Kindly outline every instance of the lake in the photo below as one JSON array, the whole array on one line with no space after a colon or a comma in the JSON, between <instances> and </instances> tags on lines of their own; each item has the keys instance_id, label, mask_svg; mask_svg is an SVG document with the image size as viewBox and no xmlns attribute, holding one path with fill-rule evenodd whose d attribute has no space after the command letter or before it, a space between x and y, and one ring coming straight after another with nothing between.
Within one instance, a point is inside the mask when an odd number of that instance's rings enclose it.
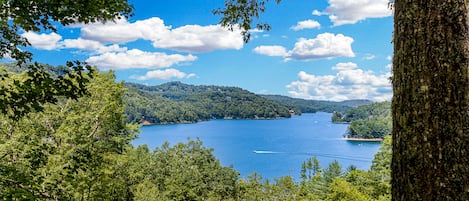
<instances>
[{"instance_id":1,"label":"lake","mask_svg":"<svg viewBox=\"0 0 469 201\"><path fill-rule=\"evenodd\" d=\"M348 125L344 124L332 124L330 113L315 113L313 114L305 114L287 119L267 120L214 120L190 124L142 126L140 136L131 143L135 145L147 144L151 150L162 145L166 141L173 145L179 142L187 142L188 138L194 139L199 138L205 146L214 149L214 154L221 162L225 166L233 165L236 170L240 172L241 177L244 178L254 171L261 174L265 178L272 178L289 175L298 180L300 173L301 165L308 157L317 156L323 169L333 160L338 160L344 169L351 165L366 170L370 167L374 155L380 148L380 142L350 142L342 139Z\"/></svg>"}]
</instances>

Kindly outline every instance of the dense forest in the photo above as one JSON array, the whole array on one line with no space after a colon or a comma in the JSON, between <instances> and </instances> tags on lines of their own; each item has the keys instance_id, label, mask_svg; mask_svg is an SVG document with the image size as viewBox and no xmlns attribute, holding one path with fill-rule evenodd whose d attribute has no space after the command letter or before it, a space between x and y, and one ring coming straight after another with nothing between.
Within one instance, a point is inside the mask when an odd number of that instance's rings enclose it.
<instances>
[{"instance_id":1,"label":"dense forest","mask_svg":"<svg viewBox=\"0 0 469 201\"><path fill-rule=\"evenodd\" d=\"M358 106L373 103L368 100L350 100L338 102L328 101L308 100L278 95L260 95L266 98L283 104L287 106L295 109L295 111L299 111L303 113L307 113L324 112L332 113L336 111L343 112L347 110Z\"/></svg>"},{"instance_id":2,"label":"dense forest","mask_svg":"<svg viewBox=\"0 0 469 201\"><path fill-rule=\"evenodd\" d=\"M149 86L133 83L126 83L125 85L129 90L124 93L123 100L126 107L126 114L129 122L140 123L159 124L195 122L212 119L264 119L287 118L291 116L290 109L286 106L262 97L243 89L235 87L213 86L198 86L186 84L179 82L171 82L156 86Z\"/></svg>"},{"instance_id":3,"label":"dense forest","mask_svg":"<svg viewBox=\"0 0 469 201\"><path fill-rule=\"evenodd\" d=\"M382 139L386 136L391 134L392 130L391 107L391 102L379 102L360 106L347 110L343 113L339 112L334 112L332 117L332 121L336 123L350 123L346 133L345 137L350 138L366 138L364 139L380 138Z\"/></svg>"}]
</instances>

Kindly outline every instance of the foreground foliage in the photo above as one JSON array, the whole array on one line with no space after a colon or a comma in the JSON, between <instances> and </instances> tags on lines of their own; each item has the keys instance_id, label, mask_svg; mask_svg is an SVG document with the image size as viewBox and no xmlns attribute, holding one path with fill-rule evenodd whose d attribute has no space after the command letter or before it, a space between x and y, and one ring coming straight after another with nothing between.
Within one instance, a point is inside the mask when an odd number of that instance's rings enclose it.
<instances>
[{"instance_id":1,"label":"foreground foliage","mask_svg":"<svg viewBox=\"0 0 469 201\"><path fill-rule=\"evenodd\" d=\"M113 174L105 169L114 163L114 159L126 151L126 147L135 136L136 127L126 125L122 113L124 109L120 98L123 91L122 84L115 84L113 74L95 74L93 79L87 86L88 94L76 100L68 98L60 98L56 104L45 104L44 111L31 113L17 121L1 115L0 144L0 197L8 200L41 199L56 200L105 199L112 198L119 189L114 188ZM21 80L22 76L18 75L14 80ZM9 80L4 80L1 84L8 84Z\"/></svg>"}]
</instances>

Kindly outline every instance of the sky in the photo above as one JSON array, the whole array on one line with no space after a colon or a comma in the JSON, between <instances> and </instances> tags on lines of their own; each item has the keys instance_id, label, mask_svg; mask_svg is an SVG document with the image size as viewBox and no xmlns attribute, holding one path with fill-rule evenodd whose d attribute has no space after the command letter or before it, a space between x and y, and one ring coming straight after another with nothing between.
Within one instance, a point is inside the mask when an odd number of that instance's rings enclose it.
<instances>
[{"instance_id":1,"label":"sky","mask_svg":"<svg viewBox=\"0 0 469 201\"><path fill-rule=\"evenodd\" d=\"M150 85L156 85L171 81L180 81L187 84L208 85L237 86L259 94L276 94L306 99L340 101L354 99L368 99L374 101L391 100L392 90L389 78L391 76L392 36L393 25L392 10L388 8L388 0L283 0L278 6L274 1L268 3L266 12L261 15L260 21L268 23L273 27L270 31L250 30L253 39L245 44L239 30L229 31L218 24L221 16L213 15L212 10L223 6L223 0L128 0L134 7L134 16L129 19L121 19L114 22L89 24L76 24L65 27L59 26L57 32L21 32L33 46L25 48L34 54L34 61L56 65L64 65L66 61L75 60L85 61L103 71L114 70L118 81L133 82Z\"/></svg>"}]
</instances>

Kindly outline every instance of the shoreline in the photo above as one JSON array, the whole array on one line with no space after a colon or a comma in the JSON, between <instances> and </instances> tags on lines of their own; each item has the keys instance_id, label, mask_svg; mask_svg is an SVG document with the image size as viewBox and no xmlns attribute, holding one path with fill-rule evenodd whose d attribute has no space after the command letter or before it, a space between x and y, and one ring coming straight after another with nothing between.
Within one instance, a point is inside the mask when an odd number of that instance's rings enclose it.
<instances>
[{"instance_id":1,"label":"shoreline","mask_svg":"<svg viewBox=\"0 0 469 201\"><path fill-rule=\"evenodd\" d=\"M384 140L380 138L344 138L342 139L347 141L362 142L381 142Z\"/></svg>"},{"instance_id":2,"label":"shoreline","mask_svg":"<svg viewBox=\"0 0 469 201\"><path fill-rule=\"evenodd\" d=\"M156 123L152 123L148 121L145 120L144 122L138 124L138 125L143 126L165 125L169 125L186 124L190 124L202 122L206 122L214 120L273 120L288 119L292 117L294 117L292 116L290 117L284 117L266 118L261 117L255 118L237 118L229 117L219 118L207 119L195 121L191 121L175 122ZM295 116L299 116L300 115L295 115Z\"/></svg>"}]
</instances>

